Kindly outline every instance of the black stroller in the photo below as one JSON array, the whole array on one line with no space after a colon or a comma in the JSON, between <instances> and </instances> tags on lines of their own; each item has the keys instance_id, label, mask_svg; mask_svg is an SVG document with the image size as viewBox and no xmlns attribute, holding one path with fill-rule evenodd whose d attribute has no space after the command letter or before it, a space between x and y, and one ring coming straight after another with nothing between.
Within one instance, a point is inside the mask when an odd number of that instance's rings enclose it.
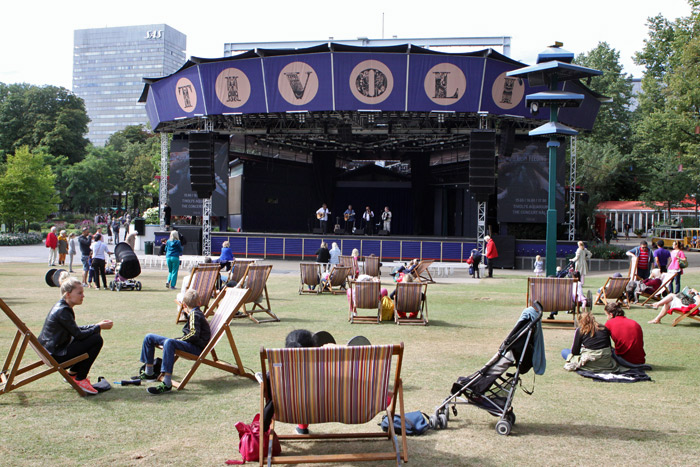
<instances>
[{"instance_id":1,"label":"black stroller","mask_svg":"<svg viewBox=\"0 0 700 467\"><path fill-rule=\"evenodd\" d=\"M573 261L569 261L569 262L564 269L563 267L559 272L555 273L557 278L562 278L573 277L573 272L575 268Z\"/></svg>"},{"instance_id":2,"label":"black stroller","mask_svg":"<svg viewBox=\"0 0 700 467\"><path fill-rule=\"evenodd\" d=\"M133 279L140 275L141 270L138 258L129 244L125 242L121 242L114 248L114 253L117 263L115 270L115 280L111 281L109 286L112 291L131 290L141 291L142 286L141 282Z\"/></svg>"},{"instance_id":3,"label":"black stroller","mask_svg":"<svg viewBox=\"0 0 700 467\"><path fill-rule=\"evenodd\" d=\"M495 427L497 432L502 435L509 435L517 417L512 410L512 400L521 375L527 373L533 366L533 354L537 325L541 320L543 311L540 303L536 301L533 306L535 313L527 313L527 308L512 331L501 345L498 352L478 371L467 377L460 377L452 386L450 395L438 406L430 417L431 426L436 429L446 428L450 415L450 407L454 416L457 416L457 404L472 404L500 418ZM505 371L514 366L516 371L509 373ZM532 391L523 389L527 393L532 395Z\"/></svg>"}]
</instances>

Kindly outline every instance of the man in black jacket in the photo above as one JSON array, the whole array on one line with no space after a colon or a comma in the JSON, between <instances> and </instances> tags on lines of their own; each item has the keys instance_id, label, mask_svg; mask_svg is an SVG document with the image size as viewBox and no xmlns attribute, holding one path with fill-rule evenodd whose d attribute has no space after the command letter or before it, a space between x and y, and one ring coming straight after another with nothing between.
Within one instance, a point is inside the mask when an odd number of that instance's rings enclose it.
<instances>
[{"instance_id":1,"label":"man in black jacket","mask_svg":"<svg viewBox=\"0 0 700 467\"><path fill-rule=\"evenodd\" d=\"M87 287L88 274L90 267L90 262L91 248L92 239L90 236L89 228L85 226L82 230L82 234L78 237L78 241L79 247L81 254L81 260L83 267L82 286Z\"/></svg>"},{"instance_id":2,"label":"man in black jacket","mask_svg":"<svg viewBox=\"0 0 700 467\"><path fill-rule=\"evenodd\" d=\"M154 334L147 334L144 339L142 347L141 362L145 364L145 368L139 375L141 379L150 382L155 382L159 375L155 374L153 369L155 348L160 345L163 349L163 354L161 370L164 379L159 385L147 388L149 394L156 395L171 391L172 387L171 376L175 358L175 350L181 350L192 354L199 355L208 343L211 336L209 324L204 315L197 305L199 298L195 289L188 289L183 297L184 311L189 317L183 328L183 336L179 338L168 338Z\"/></svg>"}]
</instances>

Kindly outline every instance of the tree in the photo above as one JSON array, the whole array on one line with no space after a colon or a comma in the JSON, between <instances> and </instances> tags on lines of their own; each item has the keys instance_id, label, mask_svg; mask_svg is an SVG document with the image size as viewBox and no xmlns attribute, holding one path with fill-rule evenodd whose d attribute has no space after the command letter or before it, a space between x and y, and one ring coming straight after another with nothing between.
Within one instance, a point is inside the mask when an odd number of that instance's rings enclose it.
<instances>
[{"instance_id":1,"label":"tree","mask_svg":"<svg viewBox=\"0 0 700 467\"><path fill-rule=\"evenodd\" d=\"M123 184L123 170L120 155L110 148L92 147L84 160L66 168L63 172L63 176L66 183L65 187L67 200L72 209L85 212L98 208L111 207L111 196L116 191L120 191Z\"/></svg>"},{"instance_id":2,"label":"tree","mask_svg":"<svg viewBox=\"0 0 700 467\"><path fill-rule=\"evenodd\" d=\"M652 169L651 179L650 183L646 185L645 190L642 194L641 199L648 206L652 208L657 208L658 202L662 202L667 214L667 218L671 220L671 208L685 206L684 202L687 198L689 193L695 193L698 186L697 181L688 171L682 170L673 164L674 156L670 156L665 163L660 164Z\"/></svg>"},{"instance_id":3,"label":"tree","mask_svg":"<svg viewBox=\"0 0 700 467\"><path fill-rule=\"evenodd\" d=\"M6 169L0 178L0 184L3 188L0 192L0 216L9 226L12 232L17 223L21 224L25 221L44 220L48 214L55 211L60 200L57 195L54 187L55 177L50 168L44 162L44 154L38 152L32 153L27 146L19 148L13 155L8 155Z\"/></svg>"}]
</instances>

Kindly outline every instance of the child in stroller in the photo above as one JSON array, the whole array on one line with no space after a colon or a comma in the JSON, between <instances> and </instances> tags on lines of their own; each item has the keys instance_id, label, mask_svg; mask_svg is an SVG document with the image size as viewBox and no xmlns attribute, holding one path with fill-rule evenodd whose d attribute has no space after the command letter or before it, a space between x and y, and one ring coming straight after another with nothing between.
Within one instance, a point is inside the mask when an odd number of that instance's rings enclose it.
<instances>
[{"instance_id":1,"label":"child in stroller","mask_svg":"<svg viewBox=\"0 0 700 467\"><path fill-rule=\"evenodd\" d=\"M575 268L573 261L569 261L565 268L560 268L562 269L557 268L556 277L559 278L573 277L573 272Z\"/></svg>"},{"instance_id":2,"label":"child in stroller","mask_svg":"<svg viewBox=\"0 0 700 467\"><path fill-rule=\"evenodd\" d=\"M114 248L114 254L117 264L115 268L115 280L110 282L109 286L111 291L132 290L141 291L142 285L140 281L134 280L141 273L140 264L138 258L129 244L125 242L121 242Z\"/></svg>"},{"instance_id":3,"label":"child in stroller","mask_svg":"<svg viewBox=\"0 0 700 467\"><path fill-rule=\"evenodd\" d=\"M532 369L539 375L544 374L546 364L545 360L543 336L541 328L542 306L537 300L533 306L524 310L514 328L501 345L498 351L481 369L467 377L460 377L452 386L449 396L438 406L430 417L431 426L436 429L447 428L450 409L456 417L458 404L472 404L500 418L495 427L498 434L509 435L516 419L512 406L512 400L521 375ZM515 371L509 374L505 371L515 366ZM529 394L533 392L522 389Z\"/></svg>"}]
</instances>

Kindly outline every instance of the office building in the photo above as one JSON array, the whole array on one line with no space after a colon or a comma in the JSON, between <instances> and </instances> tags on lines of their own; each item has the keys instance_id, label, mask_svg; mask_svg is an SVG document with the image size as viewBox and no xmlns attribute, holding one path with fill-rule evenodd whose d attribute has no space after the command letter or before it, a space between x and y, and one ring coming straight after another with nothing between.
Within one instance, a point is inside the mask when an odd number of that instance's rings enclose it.
<instances>
[{"instance_id":1,"label":"office building","mask_svg":"<svg viewBox=\"0 0 700 467\"><path fill-rule=\"evenodd\" d=\"M186 35L165 24L152 24L148 25L74 30L73 92L84 100L90 120L88 138L95 146L103 146L112 134L130 125L144 124L148 122L144 105L137 102L144 87L143 77L160 77L176 72L186 62Z\"/></svg>"}]
</instances>

